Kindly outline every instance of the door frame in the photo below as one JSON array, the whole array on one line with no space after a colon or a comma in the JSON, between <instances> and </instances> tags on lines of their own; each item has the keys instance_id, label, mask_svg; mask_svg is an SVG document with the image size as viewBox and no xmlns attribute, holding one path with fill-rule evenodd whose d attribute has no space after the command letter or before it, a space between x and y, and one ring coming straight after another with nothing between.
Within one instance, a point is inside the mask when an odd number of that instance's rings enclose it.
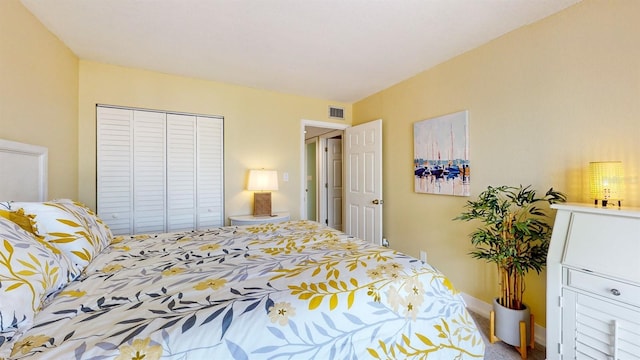
<instances>
[{"instance_id":1,"label":"door frame","mask_svg":"<svg viewBox=\"0 0 640 360\"><path fill-rule=\"evenodd\" d=\"M340 141L342 145L344 138L344 130L335 130L319 136L318 146L317 150L320 154L318 163L317 176L318 180L323 181L318 183L318 200L317 202L319 222L328 225L329 213L329 189L324 184L329 184L329 173L328 152L324 149L328 149L328 140L336 136L341 136ZM341 161L343 157L341 153Z\"/></svg>"},{"instance_id":2,"label":"door frame","mask_svg":"<svg viewBox=\"0 0 640 360\"><path fill-rule=\"evenodd\" d=\"M309 139L305 139L304 165L304 179L305 183L303 183L305 190L305 194L306 200L303 198L306 213L305 219L319 221L319 206L318 202L319 198L318 186L317 184L320 165L317 160L320 144L320 140L317 136ZM309 145L313 145L314 151L314 172L313 176L315 177L313 191L308 187L309 165L307 162L309 160L308 151ZM314 198L315 207L314 205L315 218L309 219L310 210L309 199L311 197L310 193Z\"/></svg>"},{"instance_id":3,"label":"door frame","mask_svg":"<svg viewBox=\"0 0 640 360\"><path fill-rule=\"evenodd\" d=\"M300 219L307 219L306 198L306 173L305 160L306 162L305 149L306 144L305 139L305 127L308 126L339 130L344 130L352 125L348 124L344 124L314 120L302 119L301 121L300 136L300 208Z\"/></svg>"}]
</instances>

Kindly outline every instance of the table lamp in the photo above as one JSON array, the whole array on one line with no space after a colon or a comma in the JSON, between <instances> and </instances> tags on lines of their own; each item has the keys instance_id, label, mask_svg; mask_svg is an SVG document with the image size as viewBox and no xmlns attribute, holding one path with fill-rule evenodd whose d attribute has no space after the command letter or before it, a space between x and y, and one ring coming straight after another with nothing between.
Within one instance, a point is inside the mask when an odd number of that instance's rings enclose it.
<instances>
[{"instance_id":1,"label":"table lamp","mask_svg":"<svg viewBox=\"0 0 640 360\"><path fill-rule=\"evenodd\" d=\"M251 191L255 191L254 196L254 207L253 216L272 216L271 205L271 191L275 191L278 190L278 176L276 170L266 170L262 169L260 170L250 170L247 190Z\"/></svg>"},{"instance_id":2,"label":"table lamp","mask_svg":"<svg viewBox=\"0 0 640 360\"><path fill-rule=\"evenodd\" d=\"M606 162L589 162L590 184L591 196L595 201L595 205L598 205L598 200L601 200L602 207L606 207L610 201L617 201L619 207L621 204L621 193L623 182L623 169L621 161L608 161Z\"/></svg>"}]
</instances>

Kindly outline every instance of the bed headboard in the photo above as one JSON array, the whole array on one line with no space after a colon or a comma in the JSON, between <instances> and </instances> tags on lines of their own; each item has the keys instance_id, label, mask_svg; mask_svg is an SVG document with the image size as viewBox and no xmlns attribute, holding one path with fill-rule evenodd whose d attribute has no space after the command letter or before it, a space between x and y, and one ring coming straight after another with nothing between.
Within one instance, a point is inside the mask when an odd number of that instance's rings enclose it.
<instances>
[{"instance_id":1,"label":"bed headboard","mask_svg":"<svg viewBox=\"0 0 640 360\"><path fill-rule=\"evenodd\" d=\"M47 179L48 149L44 147L11 141L0 139L0 201L47 201Z\"/></svg>"}]
</instances>

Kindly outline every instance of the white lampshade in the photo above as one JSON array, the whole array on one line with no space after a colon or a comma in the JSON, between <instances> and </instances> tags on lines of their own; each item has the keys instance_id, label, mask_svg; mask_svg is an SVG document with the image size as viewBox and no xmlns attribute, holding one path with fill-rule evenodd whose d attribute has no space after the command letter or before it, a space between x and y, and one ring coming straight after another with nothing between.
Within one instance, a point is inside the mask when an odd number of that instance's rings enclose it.
<instances>
[{"instance_id":1,"label":"white lampshade","mask_svg":"<svg viewBox=\"0 0 640 360\"><path fill-rule=\"evenodd\" d=\"M602 205L607 207L607 202L611 200L622 200L623 174L623 167L621 161L609 161L607 162L590 162L589 166L591 198L595 199L596 205L598 200L602 200Z\"/></svg>"},{"instance_id":2,"label":"white lampshade","mask_svg":"<svg viewBox=\"0 0 640 360\"><path fill-rule=\"evenodd\" d=\"M254 191L273 191L278 190L278 176L276 170L250 170L248 183L247 190Z\"/></svg>"}]
</instances>

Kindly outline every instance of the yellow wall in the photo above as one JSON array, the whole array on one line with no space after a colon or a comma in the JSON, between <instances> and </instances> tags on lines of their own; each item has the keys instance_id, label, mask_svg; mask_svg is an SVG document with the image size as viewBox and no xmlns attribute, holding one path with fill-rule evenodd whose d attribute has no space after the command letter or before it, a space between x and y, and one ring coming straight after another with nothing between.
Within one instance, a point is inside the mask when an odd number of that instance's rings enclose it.
<instances>
[{"instance_id":1,"label":"yellow wall","mask_svg":"<svg viewBox=\"0 0 640 360\"><path fill-rule=\"evenodd\" d=\"M376 118L383 118L384 186L384 233L394 248L417 257L421 248L428 251L430 262L449 276L460 290L489 303L497 293L493 267L470 258L467 254L471 249L468 234L478 225L452 221L469 198L420 194L413 192L413 124L417 121L469 109L472 198L489 185L508 185L529 184L543 192L552 187L567 193L571 202L588 202L587 166L589 161L622 160L626 169L627 192L624 205L640 206L637 175L640 156L640 2L627 0L603 1L586 0L544 20L520 29L356 103L353 107L353 123L358 124ZM525 300L532 308L537 323L545 325L545 274L538 276L534 274L528 277Z\"/></svg>"},{"instance_id":2,"label":"yellow wall","mask_svg":"<svg viewBox=\"0 0 640 360\"><path fill-rule=\"evenodd\" d=\"M78 58L16 0L1 0L0 5L0 138L47 147L49 160L48 177L48 193L50 198L77 198L78 170Z\"/></svg>"},{"instance_id":3,"label":"yellow wall","mask_svg":"<svg viewBox=\"0 0 640 360\"><path fill-rule=\"evenodd\" d=\"M79 199L90 206L95 207L96 176L95 153L96 140L95 117L95 104L105 104L152 109L224 116L225 165L225 211L227 216L252 213L252 193L245 190L248 168L278 169L280 179L279 190L273 193L273 211L289 211L294 219L299 218L301 197L301 123L302 119L328 122L328 105L345 106L346 123L350 122L351 105L304 97L272 92L208 81L80 60L79 132L79 181ZM283 172L289 173L289 182L282 182Z\"/></svg>"}]
</instances>

